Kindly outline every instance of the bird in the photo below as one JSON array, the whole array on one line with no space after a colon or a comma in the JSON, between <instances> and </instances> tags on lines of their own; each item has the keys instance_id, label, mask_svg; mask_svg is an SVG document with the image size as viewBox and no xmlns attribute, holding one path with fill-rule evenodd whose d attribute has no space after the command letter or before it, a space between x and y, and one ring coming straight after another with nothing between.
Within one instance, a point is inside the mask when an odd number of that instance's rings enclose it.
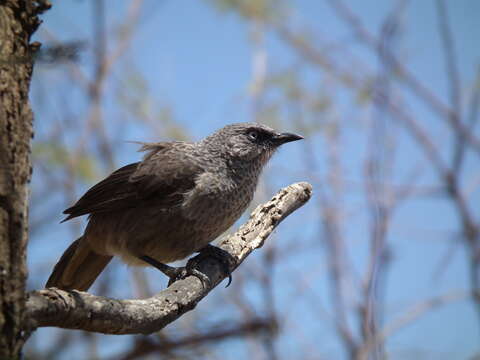
<instances>
[{"instance_id":1,"label":"bird","mask_svg":"<svg viewBox=\"0 0 480 360\"><path fill-rule=\"evenodd\" d=\"M87 291L114 256L119 256L124 263L133 266L155 266L172 279L179 275L177 269L165 264L183 259L196 252L219 249L209 244L234 224L251 203L262 170L277 149L283 144L304 138L300 135L286 132L280 133L269 127L258 123L236 123L227 125L197 142L174 141L170 142L141 143L140 151L145 153L141 161L123 166L89 189L75 204L64 211L67 216L62 222L88 214L88 222L83 234L67 248L55 266L46 284L47 288L54 287L65 290Z\"/></svg>"}]
</instances>

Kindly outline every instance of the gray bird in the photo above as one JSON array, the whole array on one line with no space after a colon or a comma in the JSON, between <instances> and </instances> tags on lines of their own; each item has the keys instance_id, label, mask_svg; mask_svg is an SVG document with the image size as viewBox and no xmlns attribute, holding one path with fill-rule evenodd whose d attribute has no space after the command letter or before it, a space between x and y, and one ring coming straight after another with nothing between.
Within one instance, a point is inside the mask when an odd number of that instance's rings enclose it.
<instances>
[{"instance_id":1,"label":"gray bird","mask_svg":"<svg viewBox=\"0 0 480 360\"><path fill-rule=\"evenodd\" d=\"M87 191L74 205L63 212L68 215L64 221L83 215L89 215L88 224L83 235L69 246L55 267L45 286L67 289L87 290L112 258L116 255L129 265L140 266L153 265L172 277L171 267L163 264L182 259L205 248L216 248L208 244L225 231L241 216L252 200L262 169L279 146L288 142L299 140L304 137L290 133L279 133L266 126L253 123L239 123L228 125L198 142L171 142L145 143L140 150L147 152L142 161L127 165L117 170Z\"/></svg>"}]
</instances>

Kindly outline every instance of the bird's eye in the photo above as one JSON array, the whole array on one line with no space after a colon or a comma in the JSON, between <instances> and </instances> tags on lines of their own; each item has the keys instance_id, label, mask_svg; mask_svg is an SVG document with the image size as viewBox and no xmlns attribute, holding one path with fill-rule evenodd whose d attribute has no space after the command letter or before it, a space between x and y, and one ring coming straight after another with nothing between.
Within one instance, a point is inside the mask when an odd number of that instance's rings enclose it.
<instances>
[{"instance_id":1,"label":"bird's eye","mask_svg":"<svg viewBox=\"0 0 480 360\"><path fill-rule=\"evenodd\" d=\"M259 135L257 131L251 130L253 131L249 131L247 135L248 136L250 140L254 140L254 141L258 139Z\"/></svg>"}]
</instances>

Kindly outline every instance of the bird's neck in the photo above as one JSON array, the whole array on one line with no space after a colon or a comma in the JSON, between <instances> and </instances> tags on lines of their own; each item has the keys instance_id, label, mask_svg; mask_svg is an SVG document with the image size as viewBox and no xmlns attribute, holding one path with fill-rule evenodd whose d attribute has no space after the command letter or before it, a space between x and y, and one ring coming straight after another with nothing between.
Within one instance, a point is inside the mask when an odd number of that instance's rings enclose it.
<instances>
[{"instance_id":1,"label":"bird's neck","mask_svg":"<svg viewBox=\"0 0 480 360\"><path fill-rule=\"evenodd\" d=\"M250 161L246 162L243 160L230 159L227 163L226 172L227 170L227 176L233 181L236 186L243 186L246 184L252 184L255 188L263 168L264 164L260 159L254 159Z\"/></svg>"}]
</instances>

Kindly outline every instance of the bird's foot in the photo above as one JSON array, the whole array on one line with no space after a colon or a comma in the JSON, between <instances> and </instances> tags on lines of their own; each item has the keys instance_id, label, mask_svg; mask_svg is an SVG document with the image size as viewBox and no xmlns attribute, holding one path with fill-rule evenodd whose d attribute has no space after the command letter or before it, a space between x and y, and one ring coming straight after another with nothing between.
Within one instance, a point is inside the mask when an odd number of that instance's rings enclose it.
<instances>
[{"instance_id":1,"label":"bird's foot","mask_svg":"<svg viewBox=\"0 0 480 360\"><path fill-rule=\"evenodd\" d=\"M230 260L232 260L232 256L224 250L218 247L208 244L208 245L199 250L199 255L198 255L188 261L195 261L197 262L202 259L206 257L212 257L219 261L222 265L225 273L228 277L228 282L226 286L227 287L232 283L232 277L230 269Z\"/></svg>"},{"instance_id":2,"label":"bird's foot","mask_svg":"<svg viewBox=\"0 0 480 360\"><path fill-rule=\"evenodd\" d=\"M207 275L196 269L199 262L207 257L212 257L219 261L222 264L224 272L228 275L228 282L226 286L227 287L232 283L232 277L230 269L230 261L231 255L227 252L218 247L208 244L208 245L199 250L199 254L197 256L190 258L185 267L173 267L162 263L146 255L140 257L140 259L146 262L159 270L169 278L168 286L178 280L186 278L188 276L192 275L198 278L201 282L204 288L210 286L210 280Z\"/></svg>"},{"instance_id":3,"label":"bird's foot","mask_svg":"<svg viewBox=\"0 0 480 360\"><path fill-rule=\"evenodd\" d=\"M164 273L169 279L168 286L178 280L183 279L191 275L196 276L202 283L203 287L207 287L210 283L209 278L194 267L195 263L190 263L190 259L185 267L173 267L162 263L148 256L144 255L139 258Z\"/></svg>"}]
</instances>

